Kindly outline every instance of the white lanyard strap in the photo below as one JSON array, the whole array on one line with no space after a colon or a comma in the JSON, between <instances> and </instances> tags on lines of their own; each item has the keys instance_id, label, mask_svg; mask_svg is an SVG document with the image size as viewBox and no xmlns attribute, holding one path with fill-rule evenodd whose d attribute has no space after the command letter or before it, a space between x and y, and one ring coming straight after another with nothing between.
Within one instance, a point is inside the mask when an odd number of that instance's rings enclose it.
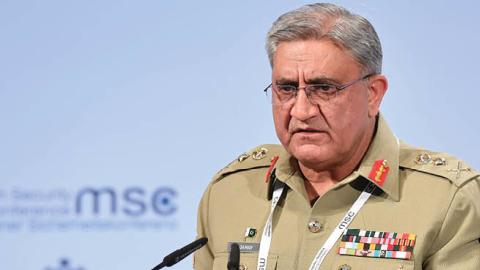
<instances>
[{"instance_id":1,"label":"white lanyard strap","mask_svg":"<svg viewBox=\"0 0 480 270\"><path fill-rule=\"evenodd\" d=\"M283 184L281 187L274 190L271 202L271 210L264 228L261 239L259 250L259 254L257 264L257 270L266 270L267 264L267 259L270 247L272 236L272 231L273 217L274 211L282 195L284 188Z\"/></svg>"},{"instance_id":2,"label":"white lanyard strap","mask_svg":"<svg viewBox=\"0 0 480 270\"><path fill-rule=\"evenodd\" d=\"M338 239L347 228L368 199L376 187L373 183L369 182L368 184L349 210L342 219L324 244L317 253L308 270L318 270L325 257L335 244ZM267 259L270 247L272 236L273 215L276 207L284 190L283 184L282 187L275 189L273 193L270 213L264 228L261 239L257 264L257 270L267 270Z\"/></svg>"},{"instance_id":3,"label":"white lanyard strap","mask_svg":"<svg viewBox=\"0 0 480 270\"><path fill-rule=\"evenodd\" d=\"M338 224L332 233L324 244L319 250L316 255L309 268L309 270L318 270L324 259L340 237L348 227L365 203L369 198L375 187L374 183L369 182L369 183L354 203L349 210Z\"/></svg>"}]
</instances>

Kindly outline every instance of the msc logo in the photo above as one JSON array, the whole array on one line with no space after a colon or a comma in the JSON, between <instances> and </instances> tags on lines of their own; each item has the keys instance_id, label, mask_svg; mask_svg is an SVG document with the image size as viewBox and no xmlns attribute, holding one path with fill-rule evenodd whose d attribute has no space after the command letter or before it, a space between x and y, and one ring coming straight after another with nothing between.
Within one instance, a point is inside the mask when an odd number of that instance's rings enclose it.
<instances>
[{"instance_id":1,"label":"msc logo","mask_svg":"<svg viewBox=\"0 0 480 270\"><path fill-rule=\"evenodd\" d=\"M265 270L266 263L266 259L262 257L258 259L260 260L259 261L258 264L259 262L258 269L261 270Z\"/></svg>"},{"instance_id":2,"label":"msc logo","mask_svg":"<svg viewBox=\"0 0 480 270\"><path fill-rule=\"evenodd\" d=\"M355 212L351 211L349 211L343 219L339 225L338 228L343 230L344 229L348 226L352 219L356 214Z\"/></svg>"},{"instance_id":3,"label":"msc logo","mask_svg":"<svg viewBox=\"0 0 480 270\"><path fill-rule=\"evenodd\" d=\"M175 201L177 194L175 190L169 187L159 187L152 192L148 192L144 189L140 187L131 187L127 188L122 191L118 191L111 187L96 188L88 187L80 190L75 197L75 211L77 215L81 215L85 213L92 213L95 215L106 213L112 215L123 214L129 216L139 216L144 215L150 212L160 216L166 216L171 215L176 212L177 208Z\"/></svg>"}]
</instances>

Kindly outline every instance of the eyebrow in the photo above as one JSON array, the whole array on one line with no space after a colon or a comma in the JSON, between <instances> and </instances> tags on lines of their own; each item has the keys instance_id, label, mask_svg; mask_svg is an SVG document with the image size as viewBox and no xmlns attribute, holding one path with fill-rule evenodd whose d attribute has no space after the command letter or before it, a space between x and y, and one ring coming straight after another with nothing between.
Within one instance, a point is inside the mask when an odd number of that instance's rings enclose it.
<instances>
[{"instance_id":1,"label":"eyebrow","mask_svg":"<svg viewBox=\"0 0 480 270\"><path fill-rule=\"evenodd\" d=\"M339 85L342 83L341 82L335 79L323 76L319 76L319 77L310 78L305 81L306 84L332 84ZM298 86L299 84L298 80L285 78L280 78L275 81L275 84L280 85L291 85Z\"/></svg>"},{"instance_id":2,"label":"eyebrow","mask_svg":"<svg viewBox=\"0 0 480 270\"><path fill-rule=\"evenodd\" d=\"M323 76L319 76L321 77L316 77L308 79L305 82L308 84L326 84L324 83L333 84L339 84L341 83L337 80L332 78L330 78Z\"/></svg>"},{"instance_id":3,"label":"eyebrow","mask_svg":"<svg viewBox=\"0 0 480 270\"><path fill-rule=\"evenodd\" d=\"M284 78L282 78L277 80L276 79L275 84L280 85L291 85L298 86L299 84L297 80L288 79Z\"/></svg>"}]
</instances>

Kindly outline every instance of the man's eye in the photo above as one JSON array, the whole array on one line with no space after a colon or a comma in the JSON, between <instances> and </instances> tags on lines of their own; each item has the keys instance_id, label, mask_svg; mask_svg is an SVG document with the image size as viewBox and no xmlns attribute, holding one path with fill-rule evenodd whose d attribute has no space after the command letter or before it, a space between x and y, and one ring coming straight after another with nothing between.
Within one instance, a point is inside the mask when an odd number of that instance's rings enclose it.
<instances>
[{"instance_id":1,"label":"man's eye","mask_svg":"<svg viewBox=\"0 0 480 270\"><path fill-rule=\"evenodd\" d=\"M288 93L295 92L297 88L296 86L290 85L277 85L278 90L284 92Z\"/></svg>"},{"instance_id":2,"label":"man's eye","mask_svg":"<svg viewBox=\"0 0 480 270\"><path fill-rule=\"evenodd\" d=\"M310 91L315 92L334 92L336 89L334 85L328 84L317 84L313 85L309 85Z\"/></svg>"}]
</instances>

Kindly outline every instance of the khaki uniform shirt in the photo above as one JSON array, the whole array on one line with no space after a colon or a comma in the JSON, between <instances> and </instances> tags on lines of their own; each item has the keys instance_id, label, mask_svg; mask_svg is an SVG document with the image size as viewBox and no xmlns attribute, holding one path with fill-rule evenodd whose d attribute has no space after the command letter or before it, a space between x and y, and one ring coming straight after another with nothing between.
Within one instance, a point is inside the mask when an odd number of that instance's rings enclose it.
<instances>
[{"instance_id":1,"label":"khaki uniform shirt","mask_svg":"<svg viewBox=\"0 0 480 270\"><path fill-rule=\"evenodd\" d=\"M315 255L362 191L358 183L368 181L369 174L376 160L388 160L389 171L380 193L373 193L348 228L384 232L407 233L417 235L410 260L359 256L338 255L341 237L325 258L320 269L359 270L383 270L440 269L480 270L480 176L465 163L445 154L415 148L398 141L380 116L375 137L358 169L333 187L311 206L305 189L303 176L297 167L297 162L279 145L264 145L234 161L218 173L206 190L200 203L198 217L198 237L208 237L208 244L195 253L194 268L198 270L226 269L229 255L227 246L228 242L259 243L271 206L268 195L273 185L265 182L273 156L279 156L274 172L276 178L287 185L285 197L280 201L274 213L272 238L268 259L267 269L291 270L308 269ZM256 269L258 251L252 252L242 252L240 256L240 269ZM258 230L253 237L244 236L248 227Z\"/></svg>"}]
</instances>

